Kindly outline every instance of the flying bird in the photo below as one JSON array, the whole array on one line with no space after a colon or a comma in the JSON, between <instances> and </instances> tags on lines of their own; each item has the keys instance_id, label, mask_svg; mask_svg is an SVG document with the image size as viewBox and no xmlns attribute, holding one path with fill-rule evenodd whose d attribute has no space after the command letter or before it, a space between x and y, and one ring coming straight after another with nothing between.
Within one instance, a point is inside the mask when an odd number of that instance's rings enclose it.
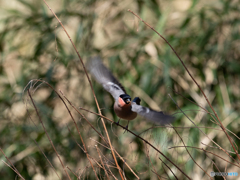
<instances>
[{"instance_id":1,"label":"flying bird","mask_svg":"<svg viewBox=\"0 0 240 180\"><path fill-rule=\"evenodd\" d=\"M170 124L173 120L174 122L174 117L172 116L163 114L163 112L159 112L146 107L141 106L140 103L141 99L139 97L135 97L131 102L131 97L127 94L124 88L112 74L102 63L100 57L94 57L89 59L87 63L87 68L90 73L98 83L100 83L106 91L107 91L112 95L115 100L114 107L114 111L119 118L118 124L121 118L128 121L126 128L128 128L129 121L133 120L139 115L152 122L156 124L163 125Z\"/></svg>"}]
</instances>

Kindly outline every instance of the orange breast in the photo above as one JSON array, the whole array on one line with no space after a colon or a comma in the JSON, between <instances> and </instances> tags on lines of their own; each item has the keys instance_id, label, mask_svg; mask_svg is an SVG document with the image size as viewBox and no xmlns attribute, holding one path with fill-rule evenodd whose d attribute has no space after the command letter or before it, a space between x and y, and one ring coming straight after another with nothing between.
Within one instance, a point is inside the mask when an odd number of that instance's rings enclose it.
<instances>
[{"instance_id":1,"label":"orange breast","mask_svg":"<svg viewBox=\"0 0 240 180\"><path fill-rule=\"evenodd\" d=\"M118 102L115 102L114 106L114 110L117 116L123 119L128 120L132 120L136 118L137 114L138 113L133 112L131 109L131 103L127 104L120 98L119 98Z\"/></svg>"}]
</instances>

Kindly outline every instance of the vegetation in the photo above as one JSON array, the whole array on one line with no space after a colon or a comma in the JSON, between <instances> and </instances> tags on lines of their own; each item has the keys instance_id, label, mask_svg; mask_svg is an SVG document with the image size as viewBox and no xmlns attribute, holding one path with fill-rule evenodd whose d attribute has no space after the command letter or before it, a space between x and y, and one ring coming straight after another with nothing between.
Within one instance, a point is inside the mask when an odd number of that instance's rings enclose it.
<instances>
[{"instance_id":1,"label":"vegetation","mask_svg":"<svg viewBox=\"0 0 240 180\"><path fill-rule=\"evenodd\" d=\"M99 85L92 81L94 91L103 116L107 117L103 123L99 116L89 112L99 113L89 82L77 53L63 29L44 1L25 0L1 1L0 22L0 124L0 146L1 150L0 175L1 179L22 179L3 162L14 166L24 179L85 179L121 179L121 175L129 179L205 179L210 179L210 172L240 172L239 155L236 155L240 141L239 115L240 109L240 31L240 1L216 0L211 1L201 0L189 1L185 0L159 1L154 0L130 1L126 0L118 1L111 0L105 1L86 0L84 1L68 0L56 1L46 1L64 26L85 64L89 57L98 55L124 86L129 95L133 97L138 96L142 99L142 105L174 115L176 119L172 127L155 126L140 117L129 123L129 132L124 132L127 121L120 121L121 127L110 121L119 121L113 110L113 98ZM131 13L128 9L137 14L165 38L167 43L150 28ZM186 70L167 42L170 43L186 66ZM115 149L116 163L111 146ZM201 88L209 101L207 103ZM223 177L216 176L212 179L220 179ZM188 69L194 79L187 74ZM109 134L110 144L106 134Z\"/></svg>"}]
</instances>

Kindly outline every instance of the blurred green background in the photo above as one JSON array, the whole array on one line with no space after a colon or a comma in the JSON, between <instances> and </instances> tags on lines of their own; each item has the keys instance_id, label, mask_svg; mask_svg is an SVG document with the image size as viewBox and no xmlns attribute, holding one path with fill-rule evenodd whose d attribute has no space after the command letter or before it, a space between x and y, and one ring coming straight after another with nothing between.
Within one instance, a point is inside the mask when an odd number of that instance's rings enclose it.
<instances>
[{"instance_id":1,"label":"blurred green background","mask_svg":"<svg viewBox=\"0 0 240 180\"><path fill-rule=\"evenodd\" d=\"M143 105L172 114L176 117L174 124L183 139L187 145L203 148L213 152L232 162L234 161L221 151L210 146L215 146L196 128L186 128L194 126L178 109L168 95L169 93L186 114L212 139L225 149L232 151L232 148L225 135L208 114L186 99L174 93L173 89L192 101L211 111L202 95L170 48L158 35L148 28L127 10L131 9L164 36L175 49L206 94L209 100L226 128L239 136L240 84L240 1L218 0L177 0L165 1L161 0L119 1L110 0L104 1L86 0L82 1L70 0L51 0L47 2L60 19L74 42L85 63L90 56L98 55L102 57L103 61L124 86L129 95L141 97ZM35 139L62 179L67 179L58 159L46 136L33 107L27 96L26 89L34 85L28 82L34 79L43 79L53 86L58 92L59 88L76 107L82 107L97 112L89 84L77 55L64 31L43 1L25 0L0 1L0 140L0 146L25 179L58 179L52 168L34 142ZM81 144L77 131L64 105L53 91L42 83L34 93L33 97L45 126L51 138L65 165L83 179L96 179L84 152L78 146L75 141ZM157 175L152 172L154 166L157 173L163 177L173 179L175 178L160 161L159 156L170 166L179 179L185 179L184 175L143 142L121 128L106 122L107 127L114 147L141 179L157 179ZM171 128L159 127L144 132L141 136L153 144L174 162L187 174L194 179L204 179L209 178L191 159L184 148L167 149L173 146L183 145L175 132ZM78 124L90 155L95 159L100 160L95 147L96 143L111 166L113 161L110 151L97 142L104 144L98 135L74 110L70 108ZM213 160L222 172L240 172L237 167L225 162L211 154L206 155L203 151L189 148L191 154L201 167L209 173L218 169L212 164ZM112 109L114 99L99 85L93 80L94 89L101 108L104 115L116 121L118 120ZM153 125L139 117L134 121L130 122L129 129L139 134ZM0 177L5 180L16 178L16 174L1 161L0 166ZM98 130L104 134L103 127L97 116L81 111ZM125 176L129 179L135 178L129 169L124 165ZM95 163L100 179L106 179L104 171L99 169ZM110 168L114 175L120 180L119 174L116 169ZM239 146L239 138L231 135L237 147ZM71 179L77 178L69 171ZM1 160L6 161L5 157L1 154ZM124 164L119 159L119 163L122 168ZM120 121L124 126L128 122ZM215 126L218 130L209 128ZM69 133L67 126L71 129Z\"/></svg>"}]
</instances>

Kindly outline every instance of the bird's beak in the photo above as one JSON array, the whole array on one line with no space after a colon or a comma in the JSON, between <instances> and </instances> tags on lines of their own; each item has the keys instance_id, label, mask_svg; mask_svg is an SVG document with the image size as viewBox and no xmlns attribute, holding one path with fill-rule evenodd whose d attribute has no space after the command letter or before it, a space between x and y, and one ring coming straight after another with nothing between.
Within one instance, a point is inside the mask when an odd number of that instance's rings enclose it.
<instances>
[{"instance_id":1,"label":"bird's beak","mask_svg":"<svg viewBox=\"0 0 240 180\"><path fill-rule=\"evenodd\" d=\"M132 101L129 99L127 99L126 102L128 104Z\"/></svg>"}]
</instances>

